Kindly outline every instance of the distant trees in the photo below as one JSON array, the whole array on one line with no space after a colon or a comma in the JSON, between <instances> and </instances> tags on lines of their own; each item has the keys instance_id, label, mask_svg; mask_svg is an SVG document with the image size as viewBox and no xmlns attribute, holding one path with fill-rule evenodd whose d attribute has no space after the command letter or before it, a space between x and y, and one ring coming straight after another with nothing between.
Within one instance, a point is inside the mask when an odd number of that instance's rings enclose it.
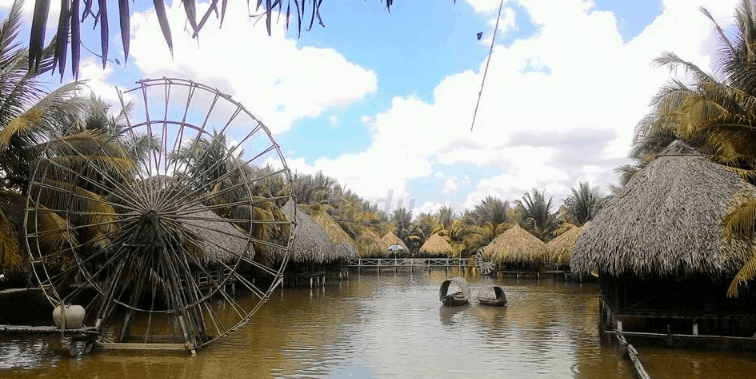
<instances>
[{"instance_id":1,"label":"distant trees","mask_svg":"<svg viewBox=\"0 0 756 379\"><path fill-rule=\"evenodd\" d=\"M582 181L577 189L571 188L571 194L563 200L563 205L567 211L567 215L572 223L577 226L581 226L594 218L597 213L602 209L608 200L607 196L603 195L597 188L591 188L588 182L582 183Z\"/></svg>"}]
</instances>

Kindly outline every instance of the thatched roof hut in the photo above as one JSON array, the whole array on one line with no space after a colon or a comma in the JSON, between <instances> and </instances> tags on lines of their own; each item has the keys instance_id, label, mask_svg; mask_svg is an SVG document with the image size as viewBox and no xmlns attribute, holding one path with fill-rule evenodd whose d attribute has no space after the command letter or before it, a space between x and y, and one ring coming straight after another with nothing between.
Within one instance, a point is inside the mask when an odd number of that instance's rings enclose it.
<instances>
[{"instance_id":1,"label":"thatched roof hut","mask_svg":"<svg viewBox=\"0 0 756 379\"><path fill-rule=\"evenodd\" d=\"M243 255L250 259L254 257L254 248L245 235L236 229L233 225L202 205L197 203L181 208L181 213L188 213L190 214L181 219L181 225L195 236L192 237L198 239L200 246L204 253L203 258L207 263L224 262L229 262Z\"/></svg>"},{"instance_id":2,"label":"thatched roof hut","mask_svg":"<svg viewBox=\"0 0 756 379\"><path fill-rule=\"evenodd\" d=\"M343 257L344 250L339 248L333 241L327 232L298 206L295 207L294 202L288 201L281 209L289 220L293 220L296 224L294 231L294 238L291 246L290 261L304 263L327 263ZM272 252L272 260L280 260L283 251L279 249Z\"/></svg>"},{"instance_id":3,"label":"thatched roof hut","mask_svg":"<svg viewBox=\"0 0 756 379\"><path fill-rule=\"evenodd\" d=\"M21 224L24 217L24 213L25 199L19 194L12 192L0 191L0 273L7 275L11 273L19 273L23 271L23 263L25 256L20 243L19 232L22 228Z\"/></svg>"},{"instance_id":4,"label":"thatched roof hut","mask_svg":"<svg viewBox=\"0 0 756 379\"><path fill-rule=\"evenodd\" d=\"M361 257L380 257L386 255L386 250L377 234L370 229L366 229L356 238L355 242L358 248Z\"/></svg>"},{"instance_id":5,"label":"thatched roof hut","mask_svg":"<svg viewBox=\"0 0 756 379\"><path fill-rule=\"evenodd\" d=\"M350 258L355 258L359 257L359 251L354 241L324 209L312 209L312 219L325 230L332 240L338 247L337 253L338 257L343 259Z\"/></svg>"},{"instance_id":6,"label":"thatched roof hut","mask_svg":"<svg viewBox=\"0 0 756 379\"><path fill-rule=\"evenodd\" d=\"M383 255L390 255L388 251L388 247L394 245L398 245L402 247L402 252L405 254L409 254L410 251L406 244L392 232L390 231L381 238L382 252Z\"/></svg>"},{"instance_id":7,"label":"thatched roof hut","mask_svg":"<svg viewBox=\"0 0 756 379\"><path fill-rule=\"evenodd\" d=\"M681 141L676 141L659 154L656 158L634 176L615 196L612 202L595 217L591 226L578 239L571 261L571 269L578 274L586 274L595 269L599 274L617 277L622 275L667 277L700 274L713 278L735 273L752 255L752 251L743 241L726 241L722 236L721 219L736 205L756 196L756 189L723 166L713 163Z\"/></svg>"},{"instance_id":8,"label":"thatched roof hut","mask_svg":"<svg viewBox=\"0 0 756 379\"><path fill-rule=\"evenodd\" d=\"M578 238L591 223L587 223L580 227L574 227L550 241L546 244L548 256L547 257L547 262L560 266L569 265L571 256L574 250Z\"/></svg>"},{"instance_id":9,"label":"thatched roof hut","mask_svg":"<svg viewBox=\"0 0 756 379\"><path fill-rule=\"evenodd\" d=\"M421 247L419 252L430 255L442 256L449 256L452 254L453 250L452 246L442 237L436 233L426 240L424 244Z\"/></svg>"},{"instance_id":10,"label":"thatched roof hut","mask_svg":"<svg viewBox=\"0 0 756 379\"><path fill-rule=\"evenodd\" d=\"M501 265L514 266L526 266L531 267L538 266L544 261L546 254L546 248L543 242L519 226L515 225L498 236L484 248L483 258Z\"/></svg>"}]
</instances>

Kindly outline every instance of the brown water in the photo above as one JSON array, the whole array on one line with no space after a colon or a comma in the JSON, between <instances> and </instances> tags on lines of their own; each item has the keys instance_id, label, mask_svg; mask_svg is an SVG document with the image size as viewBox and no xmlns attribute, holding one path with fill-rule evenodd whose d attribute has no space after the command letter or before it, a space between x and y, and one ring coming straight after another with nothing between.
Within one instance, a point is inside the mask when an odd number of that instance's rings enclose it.
<instances>
[{"instance_id":1,"label":"brown water","mask_svg":"<svg viewBox=\"0 0 756 379\"><path fill-rule=\"evenodd\" d=\"M352 272L349 281L331 280L324 289L280 289L255 316L252 322L193 357L183 354L156 354L99 352L84 356L69 357L66 343L57 336L19 337L0 336L0 377L103 378L235 378L276 377L299 378L325 377L468 378L632 378L631 366L608 344L602 343L598 327L598 288L594 283L574 283L551 280L511 279L468 276L474 296L483 284L497 283L504 286L510 304L503 308L482 306L477 304L453 308L442 307L438 299L438 288L447 275L445 270L426 272ZM697 352L644 348L639 351L651 375L656 378L719 377L727 378L752 377L756 366L756 353ZM448 276L457 275L456 270L449 270Z\"/></svg>"}]
</instances>

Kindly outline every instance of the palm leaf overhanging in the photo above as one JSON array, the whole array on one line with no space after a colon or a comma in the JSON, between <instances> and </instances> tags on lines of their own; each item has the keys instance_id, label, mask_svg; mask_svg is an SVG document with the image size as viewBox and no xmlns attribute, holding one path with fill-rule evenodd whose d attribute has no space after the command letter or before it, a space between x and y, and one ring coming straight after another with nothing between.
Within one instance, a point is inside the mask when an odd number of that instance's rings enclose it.
<instances>
[{"instance_id":1,"label":"palm leaf overhanging","mask_svg":"<svg viewBox=\"0 0 756 379\"><path fill-rule=\"evenodd\" d=\"M44 44L46 28L50 11L50 0L36 0L29 40L30 59L28 63L30 71L57 68L62 77L66 68L69 52L73 77L78 78L81 55L80 47L82 43L81 25L90 17L95 28L100 25L100 56L104 68L107 65L110 33L107 0L61 0L61 8L54 42L48 47L55 60L46 61ZM268 34L272 34L272 23L275 15L277 21L283 14L286 28L295 22L299 36L303 28L310 30L316 22L325 27L319 10L324 0L258 0L254 9L250 9L249 18L264 19ZM182 1L186 14L188 28L195 39L211 16L219 17L221 27L226 14L227 1L212 1L204 13L199 14L196 0ZM118 14L124 58L128 60L130 44L130 15L129 0L118 0ZM155 12L168 49L173 53L173 44L171 29L163 0L154 0ZM386 8L389 12L394 0L386 0Z\"/></svg>"},{"instance_id":2,"label":"palm leaf overhanging","mask_svg":"<svg viewBox=\"0 0 756 379\"><path fill-rule=\"evenodd\" d=\"M641 120L637 127L631 156L638 163L620 168L624 184L637 172L643 169L662 150L676 139L682 140L715 162L725 166L752 184L756 183L756 101L756 48L756 9L751 0L742 0L735 12L736 23L731 32L725 33L709 12L702 8L703 14L714 23L719 42L715 73L707 73L694 64L670 52L664 54L655 60L656 65L668 68L671 72L682 71L692 80L690 84L678 79L671 80L661 88L652 101L653 111ZM756 208L752 201L748 201L731 210L722 220L724 237L752 241L756 230ZM728 296L738 296L737 285L753 278L755 265L749 261L736 276L728 292Z\"/></svg>"}]
</instances>

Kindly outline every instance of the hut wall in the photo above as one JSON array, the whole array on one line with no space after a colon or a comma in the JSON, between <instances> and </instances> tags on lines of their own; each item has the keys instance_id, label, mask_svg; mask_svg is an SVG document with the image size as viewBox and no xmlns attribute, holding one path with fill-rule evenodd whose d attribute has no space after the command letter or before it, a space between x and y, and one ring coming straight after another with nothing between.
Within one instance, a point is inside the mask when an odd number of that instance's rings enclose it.
<instances>
[{"instance_id":1,"label":"hut wall","mask_svg":"<svg viewBox=\"0 0 756 379\"><path fill-rule=\"evenodd\" d=\"M661 333L692 334L692 320L697 320L699 335L724 335L749 337L756 333L756 297L753 291L741 294L739 298L731 299L726 297L728 283L724 282L715 283L703 276L683 278L670 278L604 277L600 278L600 295L605 304L609 306L615 315L633 315L623 317L624 329L630 330Z\"/></svg>"}]
</instances>

